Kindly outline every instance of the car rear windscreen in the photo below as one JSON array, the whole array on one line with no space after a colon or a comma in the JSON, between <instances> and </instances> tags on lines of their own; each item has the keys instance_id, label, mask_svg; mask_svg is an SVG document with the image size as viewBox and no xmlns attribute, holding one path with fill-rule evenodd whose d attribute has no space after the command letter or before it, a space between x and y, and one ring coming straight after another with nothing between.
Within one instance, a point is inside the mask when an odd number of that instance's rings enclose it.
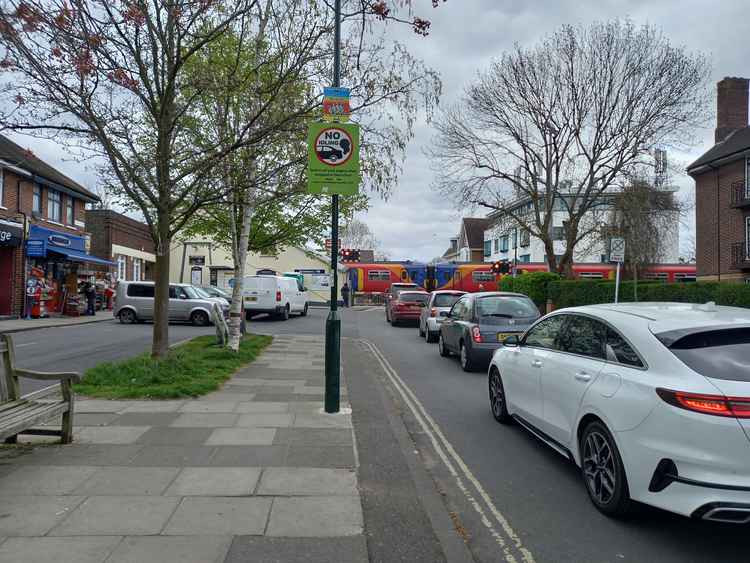
<instances>
[{"instance_id":1,"label":"car rear windscreen","mask_svg":"<svg viewBox=\"0 0 750 563\"><path fill-rule=\"evenodd\" d=\"M750 328L741 328L704 331L690 334L679 339L669 346L669 350L691 369L707 377L735 381L750 382Z\"/></svg>"},{"instance_id":2,"label":"car rear windscreen","mask_svg":"<svg viewBox=\"0 0 750 563\"><path fill-rule=\"evenodd\" d=\"M433 307L452 307L458 300L463 294L436 294L433 303Z\"/></svg>"},{"instance_id":3,"label":"car rear windscreen","mask_svg":"<svg viewBox=\"0 0 750 563\"><path fill-rule=\"evenodd\" d=\"M515 296L511 296L494 295L492 296L482 297L477 299L476 304L477 317L494 317L523 318L539 316L539 311L531 300L525 297Z\"/></svg>"},{"instance_id":4,"label":"car rear windscreen","mask_svg":"<svg viewBox=\"0 0 750 563\"><path fill-rule=\"evenodd\" d=\"M426 294L403 292L401 292L399 296L399 300L403 302L420 303L427 303L430 296Z\"/></svg>"}]
</instances>

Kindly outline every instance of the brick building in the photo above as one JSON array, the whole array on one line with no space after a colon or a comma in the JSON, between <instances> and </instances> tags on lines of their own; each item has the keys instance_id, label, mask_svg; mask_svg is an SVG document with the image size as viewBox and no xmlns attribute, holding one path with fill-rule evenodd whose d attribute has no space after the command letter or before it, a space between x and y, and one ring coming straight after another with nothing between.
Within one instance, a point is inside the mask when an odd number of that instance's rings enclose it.
<instances>
[{"instance_id":1,"label":"brick building","mask_svg":"<svg viewBox=\"0 0 750 563\"><path fill-rule=\"evenodd\" d=\"M91 254L114 263L110 270L115 279L134 280L153 280L153 275L155 263L154 244L149 230L148 225L110 210L87 210L86 215L86 226L91 235Z\"/></svg>"},{"instance_id":2,"label":"brick building","mask_svg":"<svg viewBox=\"0 0 750 563\"><path fill-rule=\"evenodd\" d=\"M715 132L715 145L689 166L687 170L696 182L696 249L697 275L699 280L750 281L750 128L748 119L750 79L727 77L717 83L717 126Z\"/></svg>"},{"instance_id":3,"label":"brick building","mask_svg":"<svg viewBox=\"0 0 750 563\"><path fill-rule=\"evenodd\" d=\"M85 229L85 204L100 201L97 196L9 139L0 134L0 316L20 316L24 311L27 282L37 283L50 312L62 312L66 296L77 293L78 277L93 263L104 262L87 254L88 235Z\"/></svg>"}]
</instances>

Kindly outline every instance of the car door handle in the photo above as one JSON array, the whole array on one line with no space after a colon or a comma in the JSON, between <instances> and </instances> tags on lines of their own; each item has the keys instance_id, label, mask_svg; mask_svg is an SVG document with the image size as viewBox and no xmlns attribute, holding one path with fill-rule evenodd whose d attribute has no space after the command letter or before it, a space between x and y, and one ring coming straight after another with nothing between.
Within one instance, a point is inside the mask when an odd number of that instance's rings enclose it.
<instances>
[{"instance_id":1,"label":"car door handle","mask_svg":"<svg viewBox=\"0 0 750 563\"><path fill-rule=\"evenodd\" d=\"M579 380L580 381L587 382L591 380L591 375L584 371L580 372L578 372L574 374L575 379Z\"/></svg>"},{"instance_id":2,"label":"car door handle","mask_svg":"<svg viewBox=\"0 0 750 563\"><path fill-rule=\"evenodd\" d=\"M530 364L534 367L541 367L542 365L542 361L540 360L533 360Z\"/></svg>"}]
</instances>

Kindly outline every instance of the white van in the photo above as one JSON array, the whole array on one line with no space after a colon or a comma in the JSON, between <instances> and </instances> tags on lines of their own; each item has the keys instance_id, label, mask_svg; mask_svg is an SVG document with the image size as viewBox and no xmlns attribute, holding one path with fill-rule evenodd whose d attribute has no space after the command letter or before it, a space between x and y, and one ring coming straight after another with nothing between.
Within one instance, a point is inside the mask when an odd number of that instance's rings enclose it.
<instances>
[{"instance_id":1,"label":"white van","mask_svg":"<svg viewBox=\"0 0 750 563\"><path fill-rule=\"evenodd\" d=\"M246 319L250 320L253 315L267 313L284 320L288 319L291 313L298 313L302 316L306 316L308 311L308 297L306 289L295 278L278 276L262 275L244 277L243 298L243 303Z\"/></svg>"}]
</instances>

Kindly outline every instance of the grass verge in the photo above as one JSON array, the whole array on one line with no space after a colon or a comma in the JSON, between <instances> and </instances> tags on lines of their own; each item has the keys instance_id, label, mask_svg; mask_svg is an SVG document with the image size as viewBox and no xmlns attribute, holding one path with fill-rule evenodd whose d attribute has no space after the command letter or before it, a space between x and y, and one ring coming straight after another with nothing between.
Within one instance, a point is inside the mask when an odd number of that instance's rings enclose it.
<instances>
[{"instance_id":1,"label":"grass verge","mask_svg":"<svg viewBox=\"0 0 750 563\"><path fill-rule=\"evenodd\" d=\"M238 369L253 361L265 347L270 344L272 337L264 335L247 335L241 342L239 354L217 346L215 335L198 337L170 350L166 358L157 361L146 354L122 361L103 363L86 371L82 384L74 385L74 392L93 397L116 399L165 399L195 397L214 391Z\"/></svg>"}]
</instances>

